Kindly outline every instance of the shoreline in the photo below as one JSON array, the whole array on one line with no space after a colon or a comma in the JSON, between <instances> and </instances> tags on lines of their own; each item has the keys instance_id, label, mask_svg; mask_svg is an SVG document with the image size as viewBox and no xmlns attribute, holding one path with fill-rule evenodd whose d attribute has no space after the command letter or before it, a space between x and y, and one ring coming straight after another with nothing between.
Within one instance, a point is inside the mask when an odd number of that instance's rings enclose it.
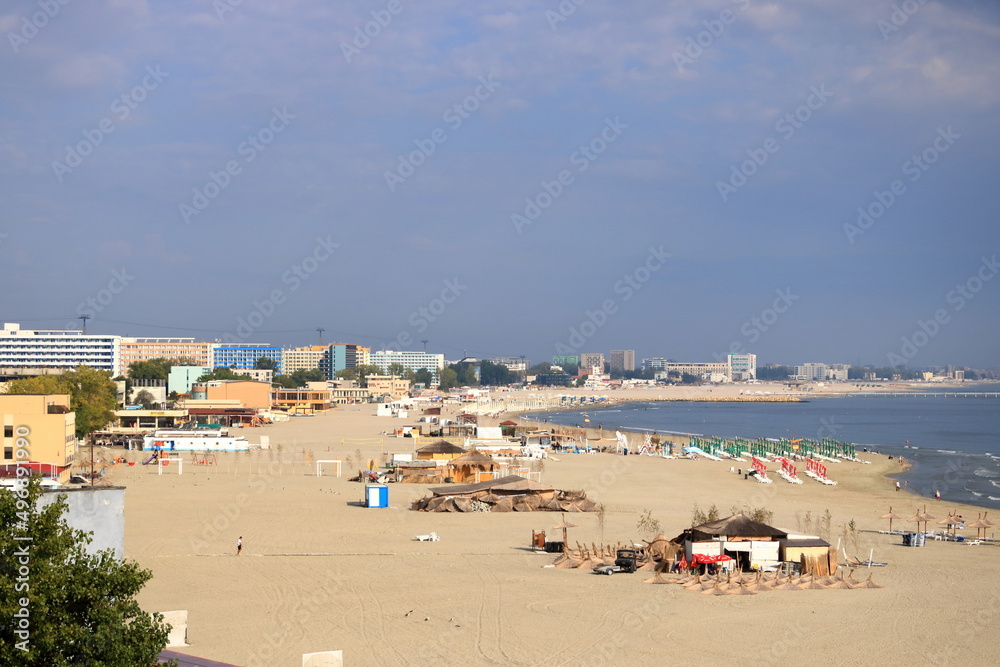
<instances>
[{"instance_id":1,"label":"shoreline","mask_svg":"<svg viewBox=\"0 0 1000 667\"><path fill-rule=\"evenodd\" d=\"M540 412L561 412L587 409L588 406L574 405L548 409L540 409L520 412L516 417L524 423L533 425L543 430L563 429L571 435L576 435L585 439L606 442L615 440L614 431L621 431L628 439L631 454L635 454L643 443L646 435L651 433L670 437L663 438L680 447L689 446L691 436L703 438L722 437L707 433L703 434L685 433L655 429L618 428L611 430L577 426L541 421L530 417ZM880 475L885 481L894 484L915 467L912 458L872 451L857 451L858 458L864 459L864 455L884 457L888 460L902 460L903 464L897 468L884 470ZM598 408L625 403L651 403L667 401L699 402L691 399L656 399L646 400L630 398L621 402L596 404ZM924 495L910 488L908 483L899 489L910 497L923 500L938 501L934 496ZM998 509L967 502L960 502L956 504L987 512ZM856 443L848 443L860 447ZM611 437L606 437L609 432Z\"/></svg>"}]
</instances>

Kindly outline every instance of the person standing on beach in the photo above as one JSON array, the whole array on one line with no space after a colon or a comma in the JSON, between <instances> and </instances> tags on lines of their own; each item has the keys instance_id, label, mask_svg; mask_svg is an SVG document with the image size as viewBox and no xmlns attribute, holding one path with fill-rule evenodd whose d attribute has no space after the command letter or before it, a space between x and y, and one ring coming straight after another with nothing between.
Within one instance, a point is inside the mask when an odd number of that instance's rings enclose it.
<instances>
[{"instance_id":1,"label":"person standing on beach","mask_svg":"<svg viewBox=\"0 0 1000 667\"><path fill-rule=\"evenodd\" d=\"M241 552L242 548L242 536L240 536L237 541L237 556L239 556Z\"/></svg>"},{"instance_id":2,"label":"person standing on beach","mask_svg":"<svg viewBox=\"0 0 1000 667\"><path fill-rule=\"evenodd\" d=\"M901 488L900 482L898 481L896 481L895 486L896 491L899 492Z\"/></svg>"},{"instance_id":3,"label":"person standing on beach","mask_svg":"<svg viewBox=\"0 0 1000 667\"><path fill-rule=\"evenodd\" d=\"M940 491L936 491L935 494L935 496L936 500L940 501L941 500L941 496Z\"/></svg>"}]
</instances>

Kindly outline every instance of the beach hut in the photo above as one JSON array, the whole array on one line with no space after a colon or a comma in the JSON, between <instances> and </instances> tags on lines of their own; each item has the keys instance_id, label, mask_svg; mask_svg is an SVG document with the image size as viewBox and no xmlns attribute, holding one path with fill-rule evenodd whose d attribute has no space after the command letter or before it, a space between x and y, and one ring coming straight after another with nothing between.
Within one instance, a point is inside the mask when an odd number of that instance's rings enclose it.
<instances>
[{"instance_id":1,"label":"beach hut","mask_svg":"<svg viewBox=\"0 0 1000 667\"><path fill-rule=\"evenodd\" d=\"M695 555L716 556L728 555L732 558L740 569L772 569L780 563L779 540L789 537L787 532L753 520L740 513L726 518L689 528L676 537L672 541L684 547L685 557L689 563Z\"/></svg>"},{"instance_id":2,"label":"beach hut","mask_svg":"<svg viewBox=\"0 0 1000 667\"><path fill-rule=\"evenodd\" d=\"M449 475L455 482L480 481L491 478L498 465L492 458L474 450L465 453L453 459L448 463Z\"/></svg>"},{"instance_id":3,"label":"beach hut","mask_svg":"<svg viewBox=\"0 0 1000 667\"><path fill-rule=\"evenodd\" d=\"M517 422L511 420L507 420L499 423L499 427L501 428L501 432L504 437L507 437L514 438L517 426Z\"/></svg>"},{"instance_id":4,"label":"beach hut","mask_svg":"<svg viewBox=\"0 0 1000 667\"><path fill-rule=\"evenodd\" d=\"M466 450L459 446L445 440L439 440L416 450L416 455L418 460L452 460L466 454Z\"/></svg>"},{"instance_id":5,"label":"beach hut","mask_svg":"<svg viewBox=\"0 0 1000 667\"><path fill-rule=\"evenodd\" d=\"M780 557L783 562L796 562L801 564L801 574L812 574L818 576L826 576L836 569L836 553L831 556L830 543L816 536L800 536L796 535L778 540Z\"/></svg>"}]
</instances>

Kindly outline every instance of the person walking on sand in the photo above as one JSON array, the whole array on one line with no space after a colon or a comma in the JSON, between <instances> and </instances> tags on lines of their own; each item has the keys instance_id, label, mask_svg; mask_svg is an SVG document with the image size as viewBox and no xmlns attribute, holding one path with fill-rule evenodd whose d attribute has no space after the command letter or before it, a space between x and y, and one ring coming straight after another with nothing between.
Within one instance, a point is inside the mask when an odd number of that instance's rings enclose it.
<instances>
[{"instance_id":1,"label":"person walking on sand","mask_svg":"<svg viewBox=\"0 0 1000 667\"><path fill-rule=\"evenodd\" d=\"M940 491L936 491L935 494L935 496L936 500L940 501L941 500L941 496Z\"/></svg>"},{"instance_id":2,"label":"person walking on sand","mask_svg":"<svg viewBox=\"0 0 1000 667\"><path fill-rule=\"evenodd\" d=\"M900 491L901 487L900 482L898 481L896 481L895 486L895 488L897 492Z\"/></svg>"},{"instance_id":3,"label":"person walking on sand","mask_svg":"<svg viewBox=\"0 0 1000 667\"><path fill-rule=\"evenodd\" d=\"M240 536L237 541L237 556L239 556L242 550L242 536Z\"/></svg>"}]
</instances>

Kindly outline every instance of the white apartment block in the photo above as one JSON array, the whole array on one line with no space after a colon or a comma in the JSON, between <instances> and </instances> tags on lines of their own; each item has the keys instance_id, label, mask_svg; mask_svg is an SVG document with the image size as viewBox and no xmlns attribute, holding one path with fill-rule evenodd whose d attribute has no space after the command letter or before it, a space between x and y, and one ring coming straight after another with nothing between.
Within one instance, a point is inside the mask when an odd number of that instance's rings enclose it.
<instances>
[{"instance_id":1,"label":"white apartment block","mask_svg":"<svg viewBox=\"0 0 1000 667\"><path fill-rule=\"evenodd\" d=\"M661 370L665 369L668 363L672 363L668 359L664 358L648 358L642 360L642 364L643 370Z\"/></svg>"},{"instance_id":2,"label":"white apartment block","mask_svg":"<svg viewBox=\"0 0 1000 667\"><path fill-rule=\"evenodd\" d=\"M440 382L440 372L444 367L444 355L428 353L420 351L399 351L385 350L370 353L370 363L386 370L393 364L399 364L408 369L415 371L423 369L427 369L432 372L434 385Z\"/></svg>"},{"instance_id":3,"label":"white apartment block","mask_svg":"<svg viewBox=\"0 0 1000 667\"><path fill-rule=\"evenodd\" d=\"M18 323L4 323L0 333L0 368L62 368L71 369L83 365L117 374L120 369L120 349L121 337L114 335L88 335L79 330L37 330L21 329Z\"/></svg>"},{"instance_id":4,"label":"white apartment block","mask_svg":"<svg viewBox=\"0 0 1000 667\"><path fill-rule=\"evenodd\" d=\"M510 371L517 372L525 372L530 365L530 361L526 358L523 359L519 357L499 357L486 360L496 364L506 366Z\"/></svg>"},{"instance_id":5,"label":"white apartment block","mask_svg":"<svg viewBox=\"0 0 1000 667\"><path fill-rule=\"evenodd\" d=\"M743 381L756 379L756 354L728 354L728 363L730 367L730 376L733 381Z\"/></svg>"}]
</instances>

